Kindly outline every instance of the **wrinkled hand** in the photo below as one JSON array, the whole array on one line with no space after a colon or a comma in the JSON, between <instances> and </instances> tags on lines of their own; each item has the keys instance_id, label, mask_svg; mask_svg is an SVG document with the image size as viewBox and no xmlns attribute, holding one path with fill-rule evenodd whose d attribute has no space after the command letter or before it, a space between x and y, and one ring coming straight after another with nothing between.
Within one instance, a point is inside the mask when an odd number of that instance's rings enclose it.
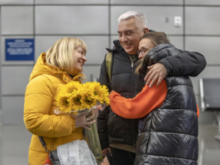
<instances>
[{"instance_id":1,"label":"wrinkled hand","mask_svg":"<svg viewBox=\"0 0 220 165\"><path fill-rule=\"evenodd\" d=\"M89 112L82 115L73 117L75 118L75 127L77 128L82 127L86 129L91 130L88 126L96 122L96 120L92 120L95 118L96 114L97 113L93 113L91 116L87 117L86 116L91 112Z\"/></svg>"},{"instance_id":2,"label":"wrinkled hand","mask_svg":"<svg viewBox=\"0 0 220 165\"><path fill-rule=\"evenodd\" d=\"M98 118L99 114L99 110L102 110L102 107L98 105L98 107L97 105L93 111L94 119L96 120Z\"/></svg>"},{"instance_id":3,"label":"wrinkled hand","mask_svg":"<svg viewBox=\"0 0 220 165\"><path fill-rule=\"evenodd\" d=\"M156 83L157 87L161 82L163 78L164 79L167 75L167 71L163 64L159 63L157 63L148 67L149 71L145 77L144 80L145 80L147 85L149 85L149 87L152 87L157 80L157 85ZM150 82L150 86L149 84Z\"/></svg>"},{"instance_id":4,"label":"wrinkled hand","mask_svg":"<svg viewBox=\"0 0 220 165\"><path fill-rule=\"evenodd\" d=\"M107 156L107 152L109 152L112 157L111 152L111 151L110 147L102 150L102 154L103 156Z\"/></svg>"}]
</instances>

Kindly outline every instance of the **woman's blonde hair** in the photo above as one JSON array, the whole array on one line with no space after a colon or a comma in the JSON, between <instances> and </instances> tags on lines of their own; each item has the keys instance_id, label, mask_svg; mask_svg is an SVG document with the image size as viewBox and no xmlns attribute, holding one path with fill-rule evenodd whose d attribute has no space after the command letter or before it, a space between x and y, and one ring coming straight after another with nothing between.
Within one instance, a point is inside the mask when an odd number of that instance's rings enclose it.
<instances>
[{"instance_id":1,"label":"woman's blonde hair","mask_svg":"<svg viewBox=\"0 0 220 165\"><path fill-rule=\"evenodd\" d=\"M65 71L70 74L73 75L71 74L75 73L74 55L74 50L75 50L80 47L81 47L86 55L87 47L84 41L78 38L74 38L66 37L64 38L62 38L55 42L55 43L46 53L46 60L47 64L58 67L60 70Z\"/></svg>"}]
</instances>

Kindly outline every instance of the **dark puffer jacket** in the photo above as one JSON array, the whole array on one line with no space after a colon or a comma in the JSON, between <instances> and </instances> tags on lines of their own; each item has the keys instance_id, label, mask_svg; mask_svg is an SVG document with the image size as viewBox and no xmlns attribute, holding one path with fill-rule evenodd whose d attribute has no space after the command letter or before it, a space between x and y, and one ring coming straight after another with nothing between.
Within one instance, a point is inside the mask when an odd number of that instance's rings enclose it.
<instances>
[{"instance_id":1,"label":"dark puffer jacket","mask_svg":"<svg viewBox=\"0 0 220 165\"><path fill-rule=\"evenodd\" d=\"M110 83L106 68L105 59L102 64L100 76L99 80L101 84L105 84L111 89L117 92L126 98L132 98L136 96L142 89L145 84L142 76L141 80L138 74L133 73L138 65L134 65L139 61L137 60L132 64L128 54L124 50L121 46L118 40L114 42L114 49L109 51L113 53L112 76L112 82ZM138 133L138 120L125 119L116 115L112 111L110 107L107 107L104 111L99 112L98 123L98 131L101 143L102 149L109 147L109 144L117 144L117 143L130 145L135 146ZM196 76L206 67L206 62L205 58L201 54L194 52L181 51L181 50L176 49L169 52L172 57L167 57L160 60L159 62L163 64L167 68L168 75L183 75Z\"/></svg>"},{"instance_id":2,"label":"dark puffer jacket","mask_svg":"<svg viewBox=\"0 0 220 165\"><path fill-rule=\"evenodd\" d=\"M163 165L167 164L178 165L197 165L198 151L198 123L196 101L191 81L187 76L183 77L168 77L164 80L166 80L168 92L166 98L161 107L157 108L144 118L140 119L139 124L139 133L137 141L135 165ZM176 51L176 50L172 45L168 44L162 44L150 50L148 54L152 59L156 59L157 62L166 57L169 56L169 52Z\"/></svg>"},{"instance_id":3,"label":"dark puffer jacket","mask_svg":"<svg viewBox=\"0 0 220 165\"><path fill-rule=\"evenodd\" d=\"M113 56L112 77L111 84L108 84L109 80L109 76L105 73L106 71L105 66L102 66L101 74L100 79L101 84L107 85L111 89L120 93L123 97L128 98L132 98L136 96L142 89L145 84L142 76L142 82L138 74L133 74L137 66L136 63L141 59L136 59L133 63L126 52L122 48L118 42L115 43L116 48L113 51ZM114 144L119 144L117 143L123 144L134 145L136 142L138 131L138 119L126 119L121 117L117 115L112 111L110 107L101 112L98 118L98 129L101 142L101 145L103 149L109 146L109 143Z\"/></svg>"}]
</instances>

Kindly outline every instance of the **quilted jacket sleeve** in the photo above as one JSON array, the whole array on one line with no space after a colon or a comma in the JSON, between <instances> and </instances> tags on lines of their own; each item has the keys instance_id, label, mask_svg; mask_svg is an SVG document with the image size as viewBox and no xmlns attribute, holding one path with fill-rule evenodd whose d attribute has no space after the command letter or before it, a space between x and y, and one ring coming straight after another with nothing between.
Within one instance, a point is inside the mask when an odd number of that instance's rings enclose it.
<instances>
[{"instance_id":1,"label":"quilted jacket sleeve","mask_svg":"<svg viewBox=\"0 0 220 165\"><path fill-rule=\"evenodd\" d=\"M205 57L201 54L197 52L195 52L183 51L179 50L180 54L175 56L172 55L162 59L162 60L158 62L161 63L166 67L167 71L167 76L190 76L194 77L199 75L204 69L206 65L206 61ZM170 53L172 53L171 51Z\"/></svg>"},{"instance_id":2,"label":"quilted jacket sleeve","mask_svg":"<svg viewBox=\"0 0 220 165\"><path fill-rule=\"evenodd\" d=\"M60 137L70 135L75 129L75 120L68 115L57 116L55 115L50 115L50 113L52 105L53 93L52 83L47 77L41 76L39 76L31 80L26 89L25 97L24 110L24 122L27 129L32 133L36 135L47 137Z\"/></svg>"}]
</instances>

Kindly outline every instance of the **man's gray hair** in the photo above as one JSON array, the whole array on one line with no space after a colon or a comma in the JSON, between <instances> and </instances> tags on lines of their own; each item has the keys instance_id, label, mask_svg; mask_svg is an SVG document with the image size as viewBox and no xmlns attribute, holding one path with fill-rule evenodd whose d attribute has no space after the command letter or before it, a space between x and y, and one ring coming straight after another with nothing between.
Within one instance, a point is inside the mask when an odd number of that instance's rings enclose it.
<instances>
[{"instance_id":1,"label":"man's gray hair","mask_svg":"<svg viewBox=\"0 0 220 165\"><path fill-rule=\"evenodd\" d=\"M129 11L125 13L123 13L123 14L119 16L118 20L117 20L119 24L122 20L126 20L129 19L133 17L138 19L143 25L145 27L147 27L147 21L143 13L142 13L135 11Z\"/></svg>"}]
</instances>

